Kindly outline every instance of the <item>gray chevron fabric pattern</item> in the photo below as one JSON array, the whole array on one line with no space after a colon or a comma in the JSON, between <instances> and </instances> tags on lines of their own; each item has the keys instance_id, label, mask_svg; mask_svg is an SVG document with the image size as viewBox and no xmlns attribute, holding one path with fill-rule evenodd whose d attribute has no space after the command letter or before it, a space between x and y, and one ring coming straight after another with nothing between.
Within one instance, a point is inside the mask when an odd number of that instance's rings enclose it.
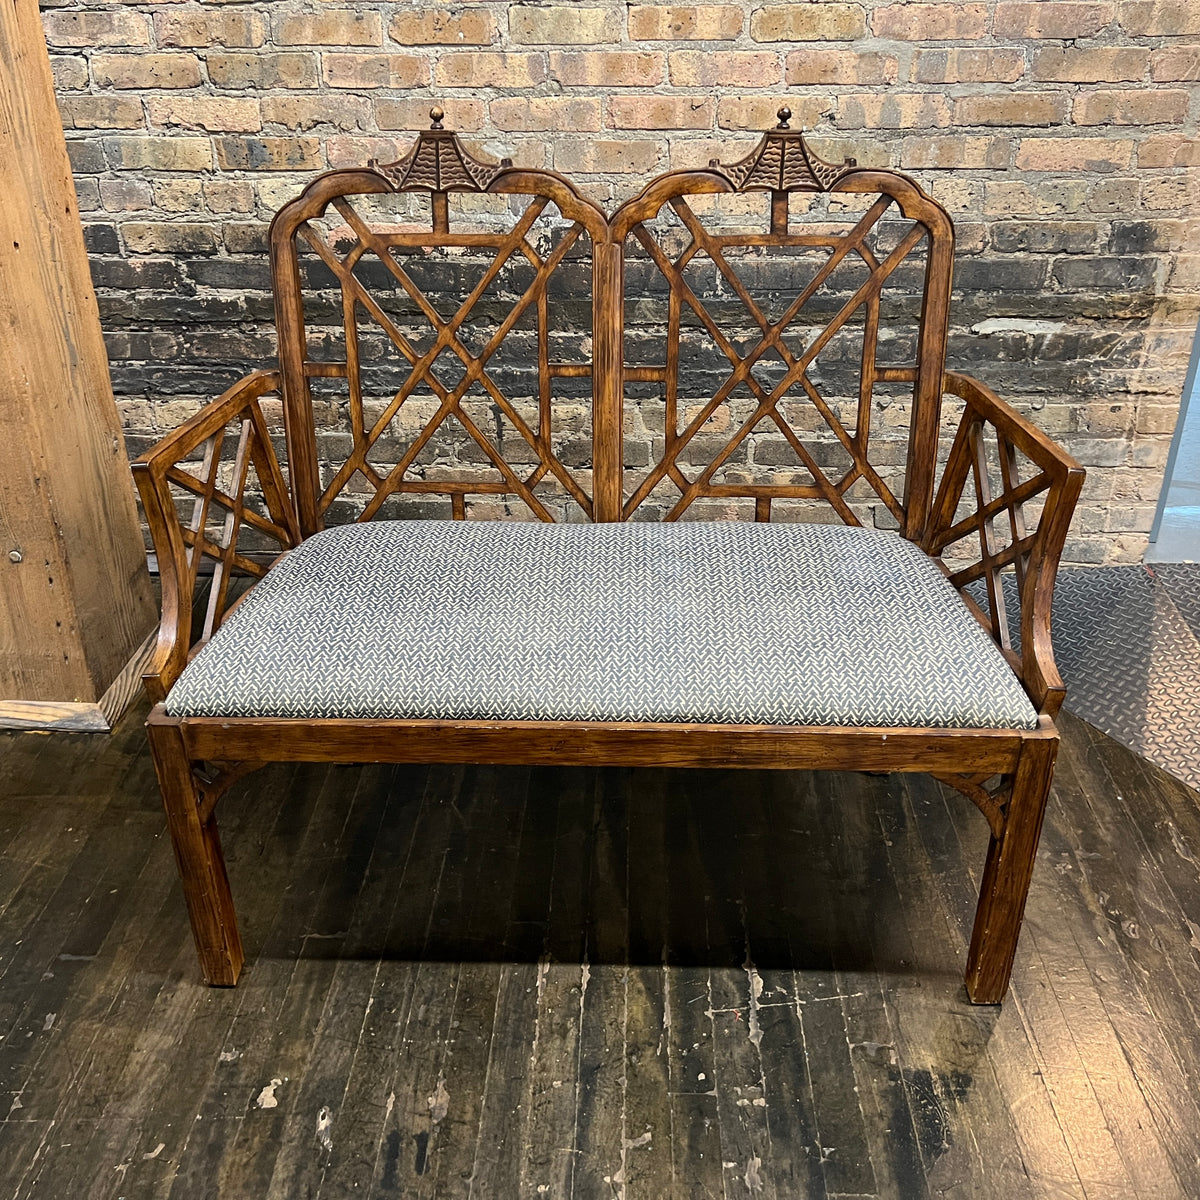
<instances>
[{"instance_id":1,"label":"gray chevron fabric pattern","mask_svg":"<svg viewBox=\"0 0 1200 1200\"><path fill-rule=\"evenodd\" d=\"M268 574L186 669L166 700L171 715L577 720L1028 729L1037 723L1032 705L1006 662L931 559L896 534L836 526L724 523L560 525L422 520L356 524L327 530L308 539Z\"/></svg>"}]
</instances>

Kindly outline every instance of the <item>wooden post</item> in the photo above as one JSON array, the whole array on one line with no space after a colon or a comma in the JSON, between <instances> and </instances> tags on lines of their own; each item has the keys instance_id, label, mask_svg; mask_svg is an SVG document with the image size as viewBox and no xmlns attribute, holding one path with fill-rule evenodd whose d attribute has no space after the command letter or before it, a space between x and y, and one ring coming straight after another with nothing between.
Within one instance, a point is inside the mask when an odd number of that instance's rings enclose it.
<instances>
[{"instance_id":1,"label":"wooden post","mask_svg":"<svg viewBox=\"0 0 1200 1200\"><path fill-rule=\"evenodd\" d=\"M0 727L108 729L138 690L142 655L157 619L84 242L37 0L11 0L0 6L0 256Z\"/></svg>"},{"instance_id":2,"label":"wooden post","mask_svg":"<svg viewBox=\"0 0 1200 1200\"><path fill-rule=\"evenodd\" d=\"M606 242L593 245L593 459L594 521L615 522L622 520L623 438L623 365L624 343L623 308L623 264L622 245Z\"/></svg>"}]
</instances>

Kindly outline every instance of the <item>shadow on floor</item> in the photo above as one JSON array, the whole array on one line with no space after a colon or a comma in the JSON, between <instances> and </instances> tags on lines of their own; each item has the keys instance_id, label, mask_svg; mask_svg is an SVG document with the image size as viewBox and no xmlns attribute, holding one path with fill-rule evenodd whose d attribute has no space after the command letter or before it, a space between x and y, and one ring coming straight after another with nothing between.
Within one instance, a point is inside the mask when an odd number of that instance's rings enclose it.
<instances>
[{"instance_id":1,"label":"shadow on floor","mask_svg":"<svg viewBox=\"0 0 1200 1200\"><path fill-rule=\"evenodd\" d=\"M0 981L0 1195L39 1197L613 1196L617 1180L628 1199L709 1196L1200 1196L1199 912L1200 810L1191 791L1069 714L1010 996L1002 1010L968 1006L960 980L988 828L967 801L926 778L848 774L494 768L274 767L246 779L222 801L222 829L248 950L246 974L236 990L201 987L138 714L111 738L0 736Z\"/></svg>"}]
</instances>

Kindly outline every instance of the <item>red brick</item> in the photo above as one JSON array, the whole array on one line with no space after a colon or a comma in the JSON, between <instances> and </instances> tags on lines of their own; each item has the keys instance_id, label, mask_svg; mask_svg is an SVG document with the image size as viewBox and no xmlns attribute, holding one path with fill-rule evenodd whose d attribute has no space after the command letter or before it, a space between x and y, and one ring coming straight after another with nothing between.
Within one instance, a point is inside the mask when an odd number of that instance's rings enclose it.
<instances>
[{"instance_id":1,"label":"red brick","mask_svg":"<svg viewBox=\"0 0 1200 1200\"><path fill-rule=\"evenodd\" d=\"M94 10L44 13L42 19L48 42L53 46L85 47L108 46L144 46L150 43L149 23L146 15L125 9L107 10Z\"/></svg>"},{"instance_id":2,"label":"red brick","mask_svg":"<svg viewBox=\"0 0 1200 1200\"><path fill-rule=\"evenodd\" d=\"M900 163L901 169L952 169L956 168L1003 169L1008 167L1012 152L1012 139L996 136L953 136L906 137L901 145Z\"/></svg>"},{"instance_id":3,"label":"red brick","mask_svg":"<svg viewBox=\"0 0 1200 1200\"><path fill-rule=\"evenodd\" d=\"M496 26L493 15L484 9L448 10L425 8L410 12L401 12L393 17L389 30L390 38L405 46L426 45L465 45L470 44L489 45L495 40Z\"/></svg>"},{"instance_id":4,"label":"red brick","mask_svg":"<svg viewBox=\"0 0 1200 1200\"><path fill-rule=\"evenodd\" d=\"M419 56L396 54L361 54L328 52L322 55L322 76L329 87L354 89L363 88L407 88L428 86L429 80L429 60Z\"/></svg>"},{"instance_id":5,"label":"red brick","mask_svg":"<svg viewBox=\"0 0 1200 1200\"><path fill-rule=\"evenodd\" d=\"M1059 138L1022 138L1015 165L1018 169L1038 171L1084 171L1106 173L1128 166L1132 157L1133 141L1122 139L1057 137Z\"/></svg>"},{"instance_id":6,"label":"red brick","mask_svg":"<svg viewBox=\"0 0 1200 1200\"><path fill-rule=\"evenodd\" d=\"M218 87L240 89L252 87L261 90L300 88L314 88L317 84L317 67L315 55L303 52L249 54L245 53L209 54L206 60L210 81Z\"/></svg>"},{"instance_id":7,"label":"red brick","mask_svg":"<svg viewBox=\"0 0 1200 1200\"><path fill-rule=\"evenodd\" d=\"M1068 98L1060 93L1010 92L1004 94L980 95L959 98L955 103L954 118L956 124L968 126L1050 126L1063 123L1066 118Z\"/></svg>"},{"instance_id":8,"label":"red brick","mask_svg":"<svg viewBox=\"0 0 1200 1200\"><path fill-rule=\"evenodd\" d=\"M218 137L214 139L218 166L225 170L293 170L318 169L324 165L321 140L315 137Z\"/></svg>"},{"instance_id":9,"label":"red brick","mask_svg":"<svg viewBox=\"0 0 1200 1200\"><path fill-rule=\"evenodd\" d=\"M1088 91L1075 98L1073 117L1077 125L1130 125L1181 124L1186 118L1190 94L1185 90L1150 89Z\"/></svg>"},{"instance_id":10,"label":"red brick","mask_svg":"<svg viewBox=\"0 0 1200 1200\"><path fill-rule=\"evenodd\" d=\"M1151 58L1151 74L1154 81L1194 81L1200 78L1200 46L1186 46L1184 47L1168 47L1155 51Z\"/></svg>"},{"instance_id":11,"label":"red brick","mask_svg":"<svg viewBox=\"0 0 1200 1200\"><path fill-rule=\"evenodd\" d=\"M144 126L144 116L140 99L127 96L69 96L60 100L60 112L65 128L86 129L100 128L104 129L137 128Z\"/></svg>"},{"instance_id":12,"label":"red brick","mask_svg":"<svg viewBox=\"0 0 1200 1200\"><path fill-rule=\"evenodd\" d=\"M778 85L782 80L782 69L779 54L767 51L728 51L717 54L689 50L671 52L669 60L670 81L673 85L697 87L723 86L756 87Z\"/></svg>"},{"instance_id":13,"label":"red brick","mask_svg":"<svg viewBox=\"0 0 1200 1200\"><path fill-rule=\"evenodd\" d=\"M610 123L614 128L670 130L679 129L709 129L713 126L714 104L713 99L697 96L630 96L613 97L609 105Z\"/></svg>"},{"instance_id":14,"label":"red brick","mask_svg":"<svg viewBox=\"0 0 1200 1200\"><path fill-rule=\"evenodd\" d=\"M377 46L382 44L382 25L378 12L331 9L325 9L315 14L295 14L283 17L278 23L275 42L281 45Z\"/></svg>"},{"instance_id":15,"label":"red brick","mask_svg":"<svg viewBox=\"0 0 1200 1200\"><path fill-rule=\"evenodd\" d=\"M150 97L147 102L151 123L158 127L173 126L205 130L211 132L253 132L262 128L258 100L229 97L193 96L169 96L165 97Z\"/></svg>"},{"instance_id":16,"label":"red brick","mask_svg":"<svg viewBox=\"0 0 1200 1200\"><path fill-rule=\"evenodd\" d=\"M877 36L912 41L963 39L976 39L985 35L987 24L987 5L983 3L954 4L950 3L916 3L912 4L894 4L873 10L871 21L872 32Z\"/></svg>"},{"instance_id":17,"label":"red brick","mask_svg":"<svg viewBox=\"0 0 1200 1200\"><path fill-rule=\"evenodd\" d=\"M659 143L650 141L609 140L589 138L563 140L556 144L554 152L554 169L567 173L595 173L646 174L656 169L662 149Z\"/></svg>"},{"instance_id":18,"label":"red brick","mask_svg":"<svg viewBox=\"0 0 1200 1200\"><path fill-rule=\"evenodd\" d=\"M720 128L734 130L764 130L774 127L778 121L778 112L781 107L787 106L792 112L790 124L793 129L811 129L834 112L836 103L833 97L763 96L720 96L717 108L717 123Z\"/></svg>"},{"instance_id":19,"label":"red brick","mask_svg":"<svg viewBox=\"0 0 1200 1200\"><path fill-rule=\"evenodd\" d=\"M489 109L492 123L497 129L507 132L579 131L584 132L596 132L602 128L601 100L592 98L562 97L515 97L491 100Z\"/></svg>"},{"instance_id":20,"label":"red brick","mask_svg":"<svg viewBox=\"0 0 1200 1200\"><path fill-rule=\"evenodd\" d=\"M1014 82L1021 78L1025 68L1025 56L1021 50L950 49L919 50L916 55L913 73L914 80L921 83L994 82Z\"/></svg>"},{"instance_id":21,"label":"red brick","mask_svg":"<svg viewBox=\"0 0 1200 1200\"><path fill-rule=\"evenodd\" d=\"M862 38L866 32L865 18L861 4L825 2L818 4L791 4L769 5L755 10L751 19L751 34L754 40L762 42L789 41L846 41Z\"/></svg>"},{"instance_id":22,"label":"red brick","mask_svg":"<svg viewBox=\"0 0 1200 1200\"><path fill-rule=\"evenodd\" d=\"M436 60L435 85L446 87L496 87L517 88L534 86L545 79L545 68L541 55L503 52L463 52L443 55Z\"/></svg>"},{"instance_id":23,"label":"red brick","mask_svg":"<svg viewBox=\"0 0 1200 1200\"><path fill-rule=\"evenodd\" d=\"M97 55L92 58L93 76L97 84L122 89L150 89L159 88L176 89L198 87L201 82L198 58L193 54L171 53L147 53L143 54Z\"/></svg>"},{"instance_id":24,"label":"red brick","mask_svg":"<svg viewBox=\"0 0 1200 1200\"><path fill-rule=\"evenodd\" d=\"M1200 166L1200 140L1179 134L1165 135L1160 134L1148 138L1138 145L1138 168L1163 168Z\"/></svg>"},{"instance_id":25,"label":"red brick","mask_svg":"<svg viewBox=\"0 0 1200 1200\"><path fill-rule=\"evenodd\" d=\"M1149 55L1147 50L1134 47L1068 48L1049 47L1036 50L1033 61L1033 78L1042 81L1071 82L1110 82L1139 81L1144 79Z\"/></svg>"},{"instance_id":26,"label":"red brick","mask_svg":"<svg viewBox=\"0 0 1200 1200\"><path fill-rule=\"evenodd\" d=\"M807 49L788 52L786 60L785 81L789 84L802 85L869 85L895 83L898 73L897 57L878 52L825 49Z\"/></svg>"},{"instance_id":27,"label":"red brick","mask_svg":"<svg viewBox=\"0 0 1200 1200\"><path fill-rule=\"evenodd\" d=\"M550 52L549 57L549 76L566 85L605 86L613 87L653 86L663 81L665 57L661 52L592 51L588 52Z\"/></svg>"},{"instance_id":28,"label":"red brick","mask_svg":"<svg viewBox=\"0 0 1200 1200\"><path fill-rule=\"evenodd\" d=\"M733 40L741 34L744 23L744 11L740 6L728 5L656 6L634 6L629 11L629 37L634 40Z\"/></svg>"},{"instance_id":29,"label":"red brick","mask_svg":"<svg viewBox=\"0 0 1200 1200\"><path fill-rule=\"evenodd\" d=\"M840 128L853 129L863 128L878 129L910 129L948 126L951 122L949 102L942 96L922 94L887 93L879 94L843 95L838 100L837 124Z\"/></svg>"},{"instance_id":30,"label":"red brick","mask_svg":"<svg viewBox=\"0 0 1200 1200\"><path fill-rule=\"evenodd\" d=\"M997 37L1073 39L1093 36L1112 22L1115 10L1114 4L1073 0L1021 0L1021 2L1002 2L997 5L994 20L994 31Z\"/></svg>"},{"instance_id":31,"label":"red brick","mask_svg":"<svg viewBox=\"0 0 1200 1200\"><path fill-rule=\"evenodd\" d=\"M388 130L411 130L416 131L428 128L430 121L429 111L433 105L426 99L403 99L379 97L374 100L374 109L378 128ZM484 126L485 107L482 101L455 98L444 104L444 124L446 128L469 132L478 132Z\"/></svg>"},{"instance_id":32,"label":"red brick","mask_svg":"<svg viewBox=\"0 0 1200 1200\"><path fill-rule=\"evenodd\" d=\"M157 11L153 17L159 47L209 47L217 45L228 47L259 47L266 41L268 29L266 17L259 13L243 10L224 11L198 10Z\"/></svg>"},{"instance_id":33,"label":"red brick","mask_svg":"<svg viewBox=\"0 0 1200 1200\"><path fill-rule=\"evenodd\" d=\"M1119 19L1122 29L1135 36L1174 36L1200 34L1200 7L1192 0L1126 0L1120 6Z\"/></svg>"},{"instance_id":34,"label":"red brick","mask_svg":"<svg viewBox=\"0 0 1200 1200\"><path fill-rule=\"evenodd\" d=\"M622 28L621 11L617 7L533 6L509 5L509 27L511 40L518 44L561 45L585 45L617 42L621 40Z\"/></svg>"}]
</instances>

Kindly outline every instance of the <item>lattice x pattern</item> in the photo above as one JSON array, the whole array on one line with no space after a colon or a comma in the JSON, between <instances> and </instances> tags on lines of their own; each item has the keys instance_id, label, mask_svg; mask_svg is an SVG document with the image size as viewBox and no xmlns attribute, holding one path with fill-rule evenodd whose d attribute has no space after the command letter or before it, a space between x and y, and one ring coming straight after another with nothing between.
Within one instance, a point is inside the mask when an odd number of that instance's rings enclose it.
<instances>
[{"instance_id":1,"label":"lattice x pattern","mask_svg":"<svg viewBox=\"0 0 1200 1200\"><path fill-rule=\"evenodd\" d=\"M306 280L307 310L294 291L278 307L290 447L300 519L306 531L325 523L406 515L521 515L551 522L573 507L592 518L590 412L591 244L606 228L603 216L557 175L475 160L441 124L437 109L433 128L397 163L328 175L280 213L271 231L277 281ZM449 192L482 193L453 207L454 223L473 227L452 229Z\"/></svg>"},{"instance_id":2,"label":"lattice x pattern","mask_svg":"<svg viewBox=\"0 0 1200 1200\"><path fill-rule=\"evenodd\" d=\"M182 669L190 639L193 603L198 579L206 563L211 567L211 582L197 647L207 641L220 625L228 609L231 584L237 575L261 579L274 559L299 543L299 531L285 480L272 446L269 427L259 402L262 395L279 390L278 372L256 371L225 393L132 466L155 546L159 549L159 565L163 594L163 619L159 653L148 674L162 676L167 689Z\"/></svg>"},{"instance_id":3,"label":"lattice x pattern","mask_svg":"<svg viewBox=\"0 0 1200 1200\"><path fill-rule=\"evenodd\" d=\"M1083 469L1063 455L1048 438L1024 422L989 389L964 375L946 372L946 391L965 403L943 474L923 548L942 560L950 580L1007 657L1042 710L1056 712L1064 692L1050 649L1050 607L1057 560L1084 477ZM1016 586L1005 589L1005 575L1012 575Z\"/></svg>"},{"instance_id":4,"label":"lattice x pattern","mask_svg":"<svg viewBox=\"0 0 1200 1200\"><path fill-rule=\"evenodd\" d=\"M643 425L655 448L650 468L630 481L623 511L628 518L646 504L649 516L718 515L752 507L755 519L788 518L815 504L849 524L921 527L932 490L929 479L904 480L913 440L934 436L938 398L936 375L944 345L952 235L946 214L904 176L823 162L788 125L788 110L750 156L726 167L714 159L705 171L677 171L659 179L613 218L614 239L628 239L626 280L645 279L642 291L660 296L625 326L627 425ZM637 384L661 387L661 417L637 394ZM871 454L872 425L884 417L886 445Z\"/></svg>"}]
</instances>

